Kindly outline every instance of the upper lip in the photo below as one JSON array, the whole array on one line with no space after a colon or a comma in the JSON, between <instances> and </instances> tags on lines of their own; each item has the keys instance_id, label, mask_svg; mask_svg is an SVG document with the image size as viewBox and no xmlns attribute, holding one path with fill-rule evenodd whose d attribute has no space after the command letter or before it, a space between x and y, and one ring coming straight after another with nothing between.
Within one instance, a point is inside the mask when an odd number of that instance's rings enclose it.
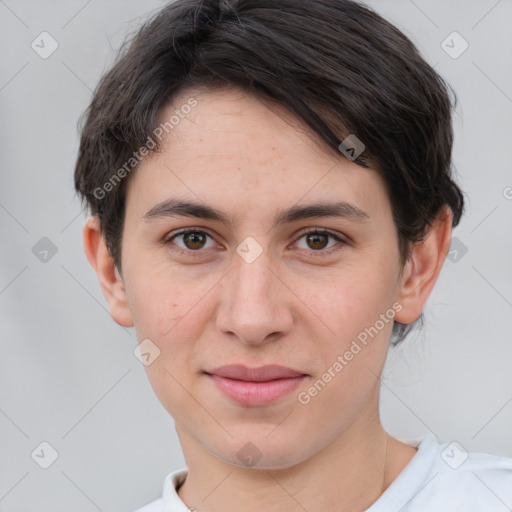
<instances>
[{"instance_id":1,"label":"upper lip","mask_svg":"<svg viewBox=\"0 0 512 512\"><path fill-rule=\"evenodd\" d=\"M268 365L254 368L250 368L243 365L224 365L206 373L237 380L259 382L269 381L277 379L298 377L305 375L304 373L285 367L278 365Z\"/></svg>"}]
</instances>

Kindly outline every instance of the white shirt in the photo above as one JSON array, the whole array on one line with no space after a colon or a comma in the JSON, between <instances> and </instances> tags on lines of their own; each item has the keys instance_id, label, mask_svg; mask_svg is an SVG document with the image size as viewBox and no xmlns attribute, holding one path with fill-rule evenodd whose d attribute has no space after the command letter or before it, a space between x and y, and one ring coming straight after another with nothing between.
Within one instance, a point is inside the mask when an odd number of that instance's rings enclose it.
<instances>
[{"instance_id":1,"label":"white shirt","mask_svg":"<svg viewBox=\"0 0 512 512\"><path fill-rule=\"evenodd\" d=\"M502 457L485 453L466 452L461 446L454 442L440 444L434 434L430 433L422 438L401 441L418 449L414 457L385 491L365 512L510 512L512 508L512 458ZM186 478L187 467L171 473L165 478L162 497L139 509L134 512L187 512L190 511L177 494L176 489Z\"/></svg>"}]
</instances>

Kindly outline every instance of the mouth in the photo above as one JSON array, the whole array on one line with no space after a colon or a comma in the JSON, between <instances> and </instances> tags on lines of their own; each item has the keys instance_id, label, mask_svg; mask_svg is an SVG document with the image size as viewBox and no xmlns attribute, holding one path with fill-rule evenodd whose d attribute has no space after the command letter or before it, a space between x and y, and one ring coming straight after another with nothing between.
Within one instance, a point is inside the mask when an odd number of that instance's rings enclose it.
<instances>
[{"instance_id":1,"label":"mouth","mask_svg":"<svg viewBox=\"0 0 512 512\"><path fill-rule=\"evenodd\" d=\"M241 365L227 365L205 373L214 385L226 396L240 404L247 406L265 406L277 401L294 390L309 376L293 369L277 365L270 365L252 369Z\"/></svg>"}]
</instances>

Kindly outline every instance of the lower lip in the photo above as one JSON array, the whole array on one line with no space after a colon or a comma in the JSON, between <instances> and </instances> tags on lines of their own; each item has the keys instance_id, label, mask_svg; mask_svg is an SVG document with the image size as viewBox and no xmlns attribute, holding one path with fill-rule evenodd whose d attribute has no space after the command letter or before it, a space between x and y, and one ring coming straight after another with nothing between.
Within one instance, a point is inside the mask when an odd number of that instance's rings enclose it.
<instances>
[{"instance_id":1,"label":"lower lip","mask_svg":"<svg viewBox=\"0 0 512 512\"><path fill-rule=\"evenodd\" d=\"M267 405L290 393L298 387L305 378L305 375L292 378L285 378L262 382L252 382L230 379L216 375L206 374L214 382L216 386L228 396L241 404L248 406L262 406Z\"/></svg>"}]
</instances>

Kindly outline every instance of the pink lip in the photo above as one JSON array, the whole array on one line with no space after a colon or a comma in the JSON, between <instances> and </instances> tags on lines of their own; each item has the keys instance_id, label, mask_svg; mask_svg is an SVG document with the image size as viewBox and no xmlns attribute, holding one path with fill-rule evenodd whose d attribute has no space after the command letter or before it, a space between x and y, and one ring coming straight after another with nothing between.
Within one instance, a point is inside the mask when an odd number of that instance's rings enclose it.
<instances>
[{"instance_id":1,"label":"pink lip","mask_svg":"<svg viewBox=\"0 0 512 512\"><path fill-rule=\"evenodd\" d=\"M216 386L229 397L246 406L263 406L272 403L297 388L307 375L288 368L276 365L270 365L252 369L241 365L227 365L206 373Z\"/></svg>"}]
</instances>

